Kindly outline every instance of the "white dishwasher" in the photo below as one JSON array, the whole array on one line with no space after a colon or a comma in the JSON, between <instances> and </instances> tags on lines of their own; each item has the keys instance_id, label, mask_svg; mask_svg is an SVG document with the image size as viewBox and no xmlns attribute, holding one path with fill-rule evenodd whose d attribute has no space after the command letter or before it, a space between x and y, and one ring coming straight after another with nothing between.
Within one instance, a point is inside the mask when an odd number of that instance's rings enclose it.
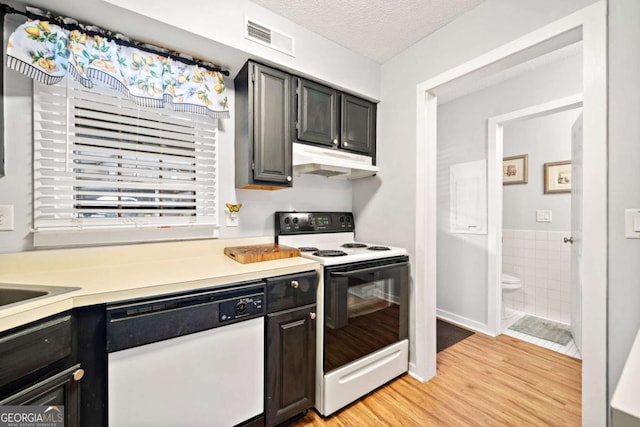
<instances>
[{"instance_id":1,"label":"white dishwasher","mask_svg":"<svg viewBox=\"0 0 640 427\"><path fill-rule=\"evenodd\" d=\"M206 426L227 427L245 425L261 425L264 409L263 389L264 373L264 282L250 282L212 290L170 297L122 302L107 306L108 393L108 426L113 427L181 426L188 427Z\"/></svg>"}]
</instances>

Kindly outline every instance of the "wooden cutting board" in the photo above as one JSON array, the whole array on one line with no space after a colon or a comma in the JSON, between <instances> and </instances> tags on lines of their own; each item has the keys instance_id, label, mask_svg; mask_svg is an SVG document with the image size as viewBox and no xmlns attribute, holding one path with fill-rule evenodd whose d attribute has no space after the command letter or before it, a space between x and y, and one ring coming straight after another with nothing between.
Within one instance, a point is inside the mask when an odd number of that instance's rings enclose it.
<instances>
[{"instance_id":1,"label":"wooden cutting board","mask_svg":"<svg viewBox=\"0 0 640 427\"><path fill-rule=\"evenodd\" d=\"M273 260L287 258L296 257L300 255L300 251L299 249L273 243L271 244L248 245L246 246L228 247L224 248L224 253L231 258L240 263L250 263Z\"/></svg>"}]
</instances>

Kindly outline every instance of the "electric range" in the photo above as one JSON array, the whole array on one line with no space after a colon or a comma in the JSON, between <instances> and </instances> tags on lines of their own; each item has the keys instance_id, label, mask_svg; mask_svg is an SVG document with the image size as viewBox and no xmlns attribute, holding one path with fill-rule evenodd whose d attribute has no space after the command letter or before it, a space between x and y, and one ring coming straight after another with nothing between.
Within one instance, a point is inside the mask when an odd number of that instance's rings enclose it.
<instances>
[{"instance_id":1,"label":"electric range","mask_svg":"<svg viewBox=\"0 0 640 427\"><path fill-rule=\"evenodd\" d=\"M408 370L408 307L409 261L406 249L377 243L360 242L355 238L356 224L352 212L275 212L275 243L299 248L303 257L315 260L323 266L323 275L318 287L317 310L318 314L317 323L316 407L321 414L327 416Z\"/></svg>"}]
</instances>

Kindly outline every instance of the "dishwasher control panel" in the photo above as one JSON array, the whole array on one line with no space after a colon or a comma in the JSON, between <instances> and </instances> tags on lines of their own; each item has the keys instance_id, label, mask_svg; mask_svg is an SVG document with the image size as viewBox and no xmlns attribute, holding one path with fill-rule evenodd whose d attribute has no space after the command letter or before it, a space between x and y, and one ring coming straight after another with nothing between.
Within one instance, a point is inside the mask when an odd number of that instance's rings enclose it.
<instances>
[{"instance_id":1,"label":"dishwasher control panel","mask_svg":"<svg viewBox=\"0 0 640 427\"><path fill-rule=\"evenodd\" d=\"M264 299L264 293L253 294L219 302L219 319L220 323L247 317L254 316L252 317L263 315L265 312Z\"/></svg>"}]
</instances>

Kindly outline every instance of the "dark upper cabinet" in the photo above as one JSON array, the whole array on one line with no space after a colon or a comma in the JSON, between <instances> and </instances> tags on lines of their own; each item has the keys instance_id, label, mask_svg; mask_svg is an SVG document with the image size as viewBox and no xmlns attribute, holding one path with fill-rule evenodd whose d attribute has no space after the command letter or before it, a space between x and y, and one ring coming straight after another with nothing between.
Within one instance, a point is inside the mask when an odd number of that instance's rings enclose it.
<instances>
[{"instance_id":1,"label":"dark upper cabinet","mask_svg":"<svg viewBox=\"0 0 640 427\"><path fill-rule=\"evenodd\" d=\"M341 96L341 132L340 147L348 150L367 155L375 156L376 105L368 101L343 93Z\"/></svg>"},{"instance_id":2,"label":"dark upper cabinet","mask_svg":"<svg viewBox=\"0 0 640 427\"><path fill-rule=\"evenodd\" d=\"M293 85L293 78L287 73L259 64L248 62L235 78L236 114L236 187L250 189L279 189L292 186L292 149L291 140Z\"/></svg>"},{"instance_id":3,"label":"dark upper cabinet","mask_svg":"<svg viewBox=\"0 0 640 427\"><path fill-rule=\"evenodd\" d=\"M296 118L294 122L293 133L295 141L303 143L335 148L369 156L375 157L376 129L376 104L360 98L344 93L323 85L300 78L296 82Z\"/></svg>"},{"instance_id":4,"label":"dark upper cabinet","mask_svg":"<svg viewBox=\"0 0 640 427\"><path fill-rule=\"evenodd\" d=\"M331 88L309 81L302 79L297 79L297 120L295 124L296 139L299 141L313 143L331 147L338 145L339 133L338 135L339 109L339 95L337 91Z\"/></svg>"}]
</instances>

